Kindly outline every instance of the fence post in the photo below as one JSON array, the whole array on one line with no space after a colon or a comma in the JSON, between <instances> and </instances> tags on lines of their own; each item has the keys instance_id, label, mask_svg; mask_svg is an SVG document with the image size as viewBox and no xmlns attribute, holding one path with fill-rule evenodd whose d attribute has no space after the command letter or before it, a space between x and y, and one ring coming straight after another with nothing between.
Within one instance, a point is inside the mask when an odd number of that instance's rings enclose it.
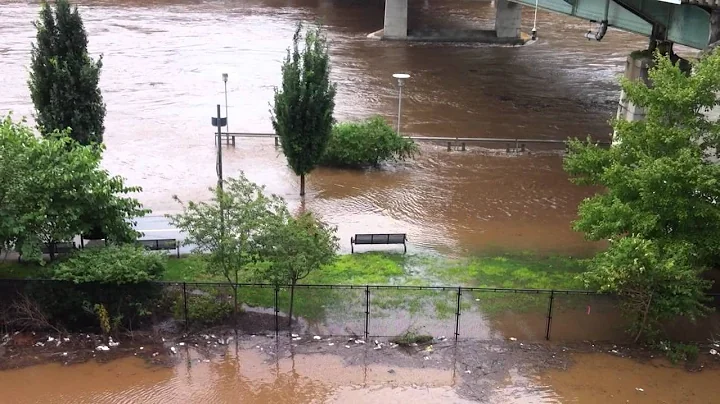
<instances>
[{"instance_id":1,"label":"fence post","mask_svg":"<svg viewBox=\"0 0 720 404\"><path fill-rule=\"evenodd\" d=\"M366 297L366 302L365 323L365 327L364 332L366 342L369 338L369 314L370 296L369 285L366 285L365 291Z\"/></svg>"},{"instance_id":2,"label":"fence post","mask_svg":"<svg viewBox=\"0 0 720 404\"><path fill-rule=\"evenodd\" d=\"M458 341L459 331L459 322L461 306L461 298L462 292L461 287L458 287L457 292L457 304L456 313L455 334L455 339L456 343Z\"/></svg>"},{"instance_id":3,"label":"fence post","mask_svg":"<svg viewBox=\"0 0 720 404\"><path fill-rule=\"evenodd\" d=\"M185 328L187 329L189 324L188 312L187 295L186 284L184 281L182 285L183 293L184 313L185 324Z\"/></svg>"},{"instance_id":4,"label":"fence post","mask_svg":"<svg viewBox=\"0 0 720 404\"><path fill-rule=\"evenodd\" d=\"M278 304L279 286L275 286L274 307L275 329L275 334L276 338L278 337L279 333L279 320L278 316L279 310Z\"/></svg>"},{"instance_id":5,"label":"fence post","mask_svg":"<svg viewBox=\"0 0 720 404\"><path fill-rule=\"evenodd\" d=\"M549 301L549 305L547 318L546 333L546 340L548 340L549 342L550 337L551 323L552 319L552 315L554 296L554 290L551 290Z\"/></svg>"}]
</instances>

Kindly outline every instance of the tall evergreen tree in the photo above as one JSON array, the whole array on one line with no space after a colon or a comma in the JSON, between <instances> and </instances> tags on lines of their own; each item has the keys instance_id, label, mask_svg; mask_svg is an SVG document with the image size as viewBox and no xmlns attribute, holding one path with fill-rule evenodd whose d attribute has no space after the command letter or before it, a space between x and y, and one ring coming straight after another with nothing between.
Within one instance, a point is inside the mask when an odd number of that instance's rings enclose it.
<instances>
[{"instance_id":1,"label":"tall evergreen tree","mask_svg":"<svg viewBox=\"0 0 720 404\"><path fill-rule=\"evenodd\" d=\"M103 142L105 107L98 84L100 71L102 66L102 56L95 62L87 53L87 37L81 17L76 7L72 7L67 0L57 0L54 10L47 2L43 2L39 20L35 22L37 43L33 44L30 79L28 83L35 108L37 123L42 134L48 135L57 130L61 131L71 127L71 137L81 144L85 145Z\"/></svg>"},{"instance_id":2,"label":"tall evergreen tree","mask_svg":"<svg viewBox=\"0 0 720 404\"><path fill-rule=\"evenodd\" d=\"M324 154L332 132L334 103L336 88L330 81L330 67L327 40L318 27L306 30L304 48L300 49L299 45L302 38L302 25L299 24L293 37L293 48L289 49L282 68L282 87L275 90L272 118L273 127L280 140L283 151L291 168L301 179L300 196L305 195L305 176L315 168Z\"/></svg>"}]
</instances>

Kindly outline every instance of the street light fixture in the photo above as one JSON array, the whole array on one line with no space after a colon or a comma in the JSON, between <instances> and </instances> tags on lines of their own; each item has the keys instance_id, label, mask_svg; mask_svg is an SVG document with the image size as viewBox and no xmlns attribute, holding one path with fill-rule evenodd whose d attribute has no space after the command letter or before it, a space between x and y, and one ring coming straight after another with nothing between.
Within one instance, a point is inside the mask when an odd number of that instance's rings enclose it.
<instances>
[{"instance_id":1,"label":"street light fixture","mask_svg":"<svg viewBox=\"0 0 720 404\"><path fill-rule=\"evenodd\" d=\"M394 73L393 77L398 80L399 93L398 98L398 107L397 128L397 132L399 136L401 132L401 119L402 93L402 89L404 84L404 80L410 78L410 75L405 73Z\"/></svg>"},{"instance_id":2,"label":"street light fixture","mask_svg":"<svg viewBox=\"0 0 720 404\"><path fill-rule=\"evenodd\" d=\"M225 118L227 119L228 115L228 96L227 89L228 73L222 73L222 78L224 83L225 93L225 104L226 114ZM229 132L229 126L226 120L226 132ZM229 142L229 138L228 136L228 140Z\"/></svg>"}]
</instances>

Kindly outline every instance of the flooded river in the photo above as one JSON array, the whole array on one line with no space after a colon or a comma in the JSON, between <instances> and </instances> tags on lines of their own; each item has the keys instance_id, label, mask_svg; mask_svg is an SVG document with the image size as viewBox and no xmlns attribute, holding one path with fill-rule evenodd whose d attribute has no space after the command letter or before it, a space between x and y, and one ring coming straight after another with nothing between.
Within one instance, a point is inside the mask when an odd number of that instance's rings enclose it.
<instances>
[{"instance_id":1,"label":"flooded river","mask_svg":"<svg viewBox=\"0 0 720 404\"><path fill-rule=\"evenodd\" d=\"M82 0L80 4L93 55L104 54L101 86L107 106L105 167L145 189L139 198L158 215L178 210L171 195L186 199L204 199L215 180L215 151L210 117L224 100L221 72L229 73L228 91L230 131L271 132L269 112L274 86L280 84L280 65L297 21L323 21L331 41L333 77L338 86L336 118L343 121L378 114L395 120L397 89L390 75L396 72L410 72L403 109L403 132L416 135L442 136L563 139L573 136L607 139L618 95L616 80L630 51L644 47L646 39L612 30L601 43L585 40L588 23L546 13L539 13L539 42L523 47L503 47L474 44L405 43L370 40L366 35L382 27L383 2L342 0L241 0L233 1L205 0ZM477 150L446 152L442 147L425 145L416 161L378 171L317 170L309 179L307 207L338 226L342 241L355 232L407 232L414 246L466 253L496 249L532 250L582 254L595 248L569 229L578 203L593 191L569 184L559 156L509 156ZM32 107L26 82L38 2L0 1L0 112L31 117ZM268 139L240 140L236 148L224 149L225 176L243 172L298 207L298 180L286 167L283 158ZM411 1L411 27L492 27L494 8L489 2L455 0L432 2ZM532 10L525 9L524 30L531 28Z\"/></svg>"}]
</instances>

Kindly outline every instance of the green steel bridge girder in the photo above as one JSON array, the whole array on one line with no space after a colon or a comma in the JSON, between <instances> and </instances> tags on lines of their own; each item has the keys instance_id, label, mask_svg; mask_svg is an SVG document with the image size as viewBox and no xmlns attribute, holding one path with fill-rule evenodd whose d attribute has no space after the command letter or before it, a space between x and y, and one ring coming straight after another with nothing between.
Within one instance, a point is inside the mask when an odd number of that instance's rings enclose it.
<instances>
[{"instance_id":1,"label":"green steel bridge girder","mask_svg":"<svg viewBox=\"0 0 720 404\"><path fill-rule=\"evenodd\" d=\"M711 15L711 10L719 6L712 0L689 0L695 3L702 3L702 6L694 4L688 4L688 0L684 0L684 4L678 4L657 0L537 0L537 8L599 22L605 19L606 1L610 2L607 8L607 18L609 26L650 37L655 23L666 28L667 40L698 49L704 49L709 45L712 32L718 29L713 27ZM509 0L529 7L534 8L536 0Z\"/></svg>"}]
</instances>

